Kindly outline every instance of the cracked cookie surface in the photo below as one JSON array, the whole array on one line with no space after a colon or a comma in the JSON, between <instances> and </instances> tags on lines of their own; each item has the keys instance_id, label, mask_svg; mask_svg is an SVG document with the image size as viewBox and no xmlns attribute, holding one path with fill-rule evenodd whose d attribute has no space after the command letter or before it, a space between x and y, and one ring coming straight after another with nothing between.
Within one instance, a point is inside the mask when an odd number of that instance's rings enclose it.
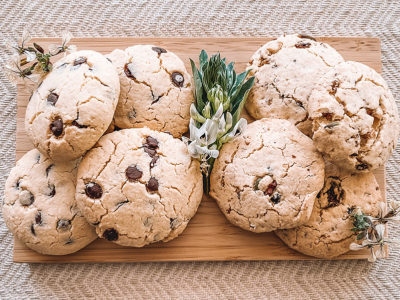
<instances>
[{"instance_id":1,"label":"cracked cookie surface","mask_svg":"<svg viewBox=\"0 0 400 300\"><path fill-rule=\"evenodd\" d=\"M383 165L389 158L396 145L399 134L399 118L396 103L386 83L380 75L369 67L360 63L348 61L340 64L333 68L323 77L317 87L312 93L309 99L309 109L310 117L313 121L313 139L319 151L323 153L327 160L351 172L367 172Z\"/></svg>"},{"instance_id":2,"label":"cracked cookie surface","mask_svg":"<svg viewBox=\"0 0 400 300\"><path fill-rule=\"evenodd\" d=\"M75 185L78 161L63 163L56 163L42 155L38 150L34 149L23 156L12 170L6 182L3 209L3 219L14 236L24 243L30 248L42 254L55 255L63 255L75 252L86 246L97 238L94 228L88 224L77 208L75 200Z\"/></svg>"},{"instance_id":3,"label":"cracked cookie surface","mask_svg":"<svg viewBox=\"0 0 400 300\"><path fill-rule=\"evenodd\" d=\"M287 119L297 126L303 133L309 136L311 135L311 123L308 117L307 106L308 98L317 80L333 66L343 61L343 59L337 51L325 43L315 41L313 38L300 35L284 35L275 40L269 42L256 51L252 57L248 66L251 75L255 76L255 82L252 88L246 103L246 108L252 117L256 119L266 118L274 118Z\"/></svg>"},{"instance_id":4,"label":"cracked cookie surface","mask_svg":"<svg viewBox=\"0 0 400 300\"><path fill-rule=\"evenodd\" d=\"M351 174L331 164L327 163L325 173L325 183L323 188L318 195L310 218L304 225L291 229L274 231L281 240L291 248L304 254L321 258L331 258L336 257L349 251L349 247L351 243L356 241L356 234L350 230L354 227L350 215L356 207L361 208L364 213L368 215L374 216L378 215L379 201L383 201L381 192L374 176L371 172L359 174Z\"/></svg>"},{"instance_id":5,"label":"cracked cookie surface","mask_svg":"<svg viewBox=\"0 0 400 300\"><path fill-rule=\"evenodd\" d=\"M317 194L323 186L324 176L324 162L321 156L314 147L312 140L303 134L292 124L288 121L279 119L261 119L248 125L243 134L223 146L212 172L210 194L217 202L222 212L231 223L244 229L255 232L267 232L282 228L291 228L304 223L308 220Z\"/></svg>"},{"instance_id":6,"label":"cracked cookie surface","mask_svg":"<svg viewBox=\"0 0 400 300\"><path fill-rule=\"evenodd\" d=\"M196 212L202 197L202 178L198 161L191 158L184 143L168 134L154 131L147 128L133 128L113 132L102 137L93 149L85 155L79 167L76 196L79 207L89 222L96 226L97 234L101 237L121 245L139 247L158 241L168 241L178 236L186 227L189 221Z\"/></svg>"},{"instance_id":7,"label":"cracked cookie surface","mask_svg":"<svg viewBox=\"0 0 400 300\"><path fill-rule=\"evenodd\" d=\"M55 161L73 160L83 155L87 150L91 148L106 130L111 122L117 104L120 86L117 72L112 64L101 54L93 51L86 50L73 53L59 60L53 65L53 69L33 94L28 104L25 119L25 128L29 137L38 150Z\"/></svg>"},{"instance_id":8,"label":"cracked cookie surface","mask_svg":"<svg viewBox=\"0 0 400 300\"><path fill-rule=\"evenodd\" d=\"M180 137L188 130L190 105L194 100L191 85L191 77L187 72L183 62L173 53L162 48L151 45L138 45L122 50L118 49L107 55L119 72L121 91L118 104L114 115L115 125L120 128L138 128L147 127L154 130L170 132L175 137Z\"/></svg>"}]
</instances>

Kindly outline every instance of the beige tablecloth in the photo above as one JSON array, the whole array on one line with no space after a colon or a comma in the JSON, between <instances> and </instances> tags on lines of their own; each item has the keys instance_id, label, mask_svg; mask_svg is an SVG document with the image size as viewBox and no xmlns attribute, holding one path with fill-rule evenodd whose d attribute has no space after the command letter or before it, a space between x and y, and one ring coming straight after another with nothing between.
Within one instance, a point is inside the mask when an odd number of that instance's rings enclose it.
<instances>
[{"instance_id":1,"label":"beige tablecloth","mask_svg":"<svg viewBox=\"0 0 400 300\"><path fill-rule=\"evenodd\" d=\"M300 32L320 36L376 36L382 39L383 73L396 98L400 99L400 1L268 1L263 2L251 1L86 1L2 0L0 4L0 64L4 63L6 56L4 52L6 39L20 36L24 27L30 28L34 36L60 37L63 30L68 29L77 37L118 36L214 36L228 37L251 36L274 36L284 33ZM64 265L14 264L12 260L12 237L0 218L0 299L7 299L27 297L34 299L49 297L58 298L130 298L139 299L158 298L185 299L226 298L232 299L295 298L324 299L333 298L347 299L400 298L400 250L391 250L390 259L371 264L363 261L262 262L149 263L127 264L68 264ZM0 156L0 193L3 194L4 181L15 162L16 90L6 79L2 70L0 76ZM400 176L399 171L400 147L387 165L388 174L387 189L389 198L396 198L399 193ZM400 226L391 227L391 234L400 236Z\"/></svg>"}]
</instances>

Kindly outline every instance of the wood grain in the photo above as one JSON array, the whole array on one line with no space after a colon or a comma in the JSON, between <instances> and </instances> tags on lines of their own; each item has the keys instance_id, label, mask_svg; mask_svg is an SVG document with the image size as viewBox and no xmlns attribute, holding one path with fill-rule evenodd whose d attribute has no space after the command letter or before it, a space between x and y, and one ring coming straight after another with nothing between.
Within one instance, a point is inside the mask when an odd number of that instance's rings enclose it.
<instances>
[{"instance_id":1,"label":"wood grain","mask_svg":"<svg viewBox=\"0 0 400 300\"><path fill-rule=\"evenodd\" d=\"M215 261L230 260L311 260L316 259L301 254L288 248L272 233L256 234L245 231L233 226L227 221L212 199L204 197L197 213L181 236L169 243L159 243L143 248L127 248L99 239L76 253L64 256L48 256L35 253L16 239L14 245L14 262L139 262L162 261L200 261L211 260ZM111 52L114 48L124 48L136 44L155 44L174 52L182 58L190 71L189 58L196 59L202 48L209 53L219 52L230 61L236 61L236 71L243 71L251 55L262 45L271 38L102 38L82 38L71 41L81 49L90 49L105 53ZM381 57L380 40L376 38L330 38L318 38L318 40L327 42L338 50L346 60L352 60L364 63L381 73ZM18 84L17 137L16 155L18 159L33 147L28 139L24 130L24 118L26 107L30 94L28 87ZM365 259L369 254L365 251L347 253L336 259ZM383 167L374 173L385 197L385 173ZM60 42L56 39L36 39L40 45L48 46L49 44Z\"/></svg>"}]
</instances>

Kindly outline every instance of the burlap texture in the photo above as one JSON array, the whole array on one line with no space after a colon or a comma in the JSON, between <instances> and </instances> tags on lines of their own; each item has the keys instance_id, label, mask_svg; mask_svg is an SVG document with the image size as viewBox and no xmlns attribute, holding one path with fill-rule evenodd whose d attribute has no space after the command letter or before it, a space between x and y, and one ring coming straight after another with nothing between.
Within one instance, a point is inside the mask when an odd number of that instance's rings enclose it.
<instances>
[{"instance_id":1,"label":"burlap texture","mask_svg":"<svg viewBox=\"0 0 400 300\"><path fill-rule=\"evenodd\" d=\"M382 39L383 74L397 99L400 97L400 1L264 1L136 1L50 1L36 0L24 1L2 0L0 4L0 64L7 58L4 52L6 39L20 36L24 27L28 27L35 37L59 37L64 29L68 29L77 37L122 36L156 36L224 37L275 36L285 32L300 32L320 36L376 36ZM390 259L371 264L365 261L246 262L160 263L116 264L65 264L61 265L17 264L12 263L12 237L0 218L0 295L1 299L26 298L74 298L193 299L217 298L239 299L290 298L323 299L337 298L344 299L376 298L387 299L400 298L400 265L399 250L392 249ZM0 72L0 156L0 192L2 196L5 179L15 163L16 90ZM396 198L399 191L400 176L399 171L400 152L399 148L387 165L387 190L389 198ZM390 227L392 235L400 236L400 226Z\"/></svg>"}]
</instances>

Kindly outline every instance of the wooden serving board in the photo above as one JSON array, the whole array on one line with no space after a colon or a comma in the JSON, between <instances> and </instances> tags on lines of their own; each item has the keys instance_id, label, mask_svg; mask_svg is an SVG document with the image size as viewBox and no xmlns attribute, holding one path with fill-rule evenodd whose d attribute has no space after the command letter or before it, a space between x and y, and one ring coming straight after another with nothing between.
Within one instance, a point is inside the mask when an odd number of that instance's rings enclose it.
<instances>
[{"instance_id":1,"label":"wooden serving board","mask_svg":"<svg viewBox=\"0 0 400 300\"><path fill-rule=\"evenodd\" d=\"M305 260L316 259L301 254L288 248L272 233L256 234L242 230L228 223L214 201L210 198L204 197L196 215L190 222L183 234L173 241L166 243L157 243L144 248L130 248L120 246L102 239L98 239L85 248L74 254L63 256L47 256L39 254L29 249L16 239L14 246L14 262L138 262L161 261L200 261L211 260L215 261L230 260ZM271 38L81 38L72 40L72 44L77 45L78 49L91 49L103 53L108 53L117 47L122 49L135 44L154 44L165 48L176 53L186 64L190 71L189 57L196 61L200 52L203 48L210 54L218 52L229 61L236 61L236 71L243 71L250 57L257 49ZM327 42L338 50L346 60L352 60L364 63L381 73L381 55L380 40L376 38L318 38L318 40ZM29 150L33 148L24 130L24 118L27 102L30 95L30 90L22 85L18 85L17 135L16 154L18 159ZM346 253L337 259L365 259L368 255L367 251ZM385 195L385 173L383 168L376 171L375 174L384 197ZM35 39L41 45L47 46L52 43L59 43L58 39L47 39Z\"/></svg>"}]
</instances>

